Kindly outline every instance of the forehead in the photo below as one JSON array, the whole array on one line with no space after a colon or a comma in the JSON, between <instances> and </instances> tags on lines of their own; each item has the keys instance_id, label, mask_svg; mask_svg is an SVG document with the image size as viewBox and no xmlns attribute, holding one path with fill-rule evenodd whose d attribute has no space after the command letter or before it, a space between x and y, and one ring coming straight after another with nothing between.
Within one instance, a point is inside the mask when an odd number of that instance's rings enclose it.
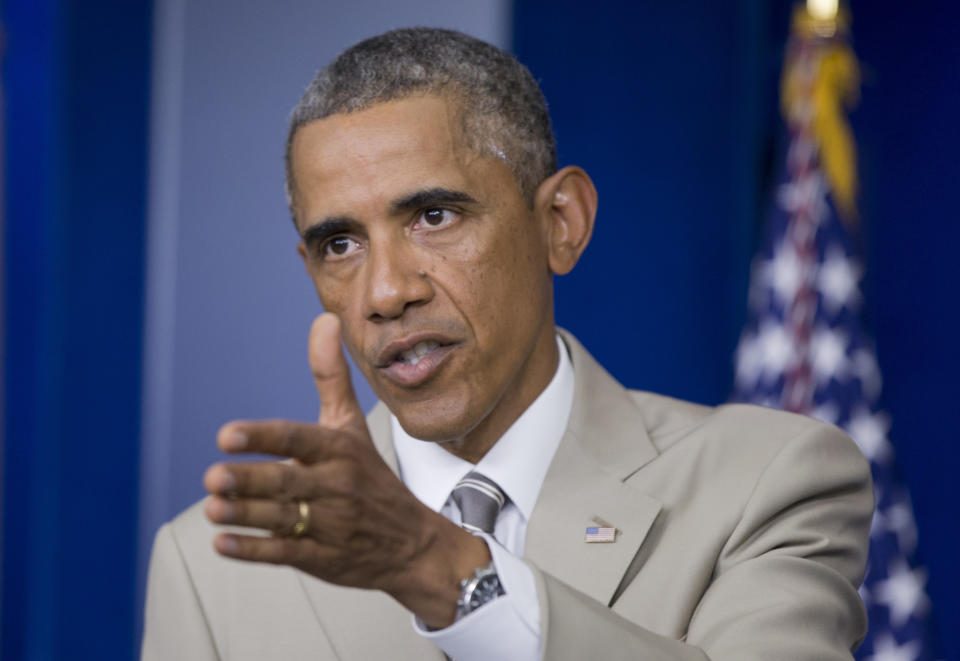
<instances>
[{"instance_id":1,"label":"forehead","mask_svg":"<svg viewBox=\"0 0 960 661\"><path fill-rule=\"evenodd\" d=\"M381 103L361 111L335 115L309 123L298 130L293 142L291 155L297 203L312 203L322 191L324 205L335 204L341 195L364 189L369 196L379 191L395 194L399 188L439 186L461 188L480 183L475 181L477 168L481 161L501 162L480 155L465 147L460 116L453 102L443 97L430 95Z\"/></svg>"},{"instance_id":2,"label":"forehead","mask_svg":"<svg viewBox=\"0 0 960 661\"><path fill-rule=\"evenodd\" d=\"M320 146L332 150L341 150L359 147L356 141L360 139L364 142L379 142L409 149L440 146L451 147L460 143L458 116L455 103L446 97L435 95L423 95L379 103L362 110L346 113L337 113L323 119L312 121L299 129L294 139L293 152L294 161L309 155L303 152Z\"/></svg>"}]
</instances>

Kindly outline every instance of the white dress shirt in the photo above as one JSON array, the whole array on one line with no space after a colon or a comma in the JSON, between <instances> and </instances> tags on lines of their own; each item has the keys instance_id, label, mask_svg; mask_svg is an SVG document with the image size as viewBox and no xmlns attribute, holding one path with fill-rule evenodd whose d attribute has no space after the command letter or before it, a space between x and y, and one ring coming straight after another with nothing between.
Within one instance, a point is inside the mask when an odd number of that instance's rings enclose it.
<instances>
[{"instance_id":1,"label":"white dress shirt","mask_svg":"<svg viewBox=\"0 0 960 661\"><path fill-rule=\"evenodd\" d=\"M456 661L485 661L498 658L538 660L541 646L540 612L532 572L522 560L527 525L550 463L566 428L574 396L574 375L567 349L558 336L559 359L557 371L548 386L476 465L452 455L436 443L417 440L404 431L395 417L391 417L392 431L401 477L410 490L425 504L459 525L461 514L449 495L461 478L471 471L477 471L496 483L508 498L496 522L493 536L482 535L487 542L505 594L444 629L428 631L414 618L414 628Z\"/></svg>"}]
</instances>

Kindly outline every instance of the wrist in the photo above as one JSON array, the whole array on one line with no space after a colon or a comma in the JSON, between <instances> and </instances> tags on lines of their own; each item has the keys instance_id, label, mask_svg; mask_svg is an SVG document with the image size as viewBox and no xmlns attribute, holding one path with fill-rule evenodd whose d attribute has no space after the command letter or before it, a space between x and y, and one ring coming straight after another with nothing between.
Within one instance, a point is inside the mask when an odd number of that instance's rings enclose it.
<instances>
[{"instance_id":1,"label":"wrist","mask_svg":"<svg viewBox=\"0 0 960 661\"><path fill-rule=\"evenodd\" d=\"M457 603L462 595L462 580L471 580L476 570L488 567L492 562L492 557L485 541L469 533L437 514L437 519L428 524L424 542L418 547L422 550L407 563L402 573L387 592L416 616L428 627L434 629L444 628L454 623L457 610Z\"/></svg>"}]
</instances>

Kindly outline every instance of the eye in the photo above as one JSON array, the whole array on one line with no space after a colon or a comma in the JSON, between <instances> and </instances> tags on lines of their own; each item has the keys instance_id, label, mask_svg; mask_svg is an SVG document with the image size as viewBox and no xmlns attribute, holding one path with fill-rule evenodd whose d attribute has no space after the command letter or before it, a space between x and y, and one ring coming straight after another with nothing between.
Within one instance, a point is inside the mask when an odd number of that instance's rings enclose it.
<instances>
[{"instance_id":1,"label":"eye","mask_svg":"<svg viewBox=\"0 0 960 661\"><path fill-rule=\"evenodd\" d=\"M457 218L458 214L450 209L436 207L426 209L420 213L415 226L434 228L439 228L450 224Z\"/></svg>"},{"instance_id":2,"label":"eye","mask_svg":"<svg viewBox=\"0 0 960 661\"><path fill-rule=\"evenodd\" d=\"M340 259L348 256L361 246L358 242L348 236L341 235L333 237L324 243L321 249L321 256L327 261Z\"/></svg>"}]
</instances>

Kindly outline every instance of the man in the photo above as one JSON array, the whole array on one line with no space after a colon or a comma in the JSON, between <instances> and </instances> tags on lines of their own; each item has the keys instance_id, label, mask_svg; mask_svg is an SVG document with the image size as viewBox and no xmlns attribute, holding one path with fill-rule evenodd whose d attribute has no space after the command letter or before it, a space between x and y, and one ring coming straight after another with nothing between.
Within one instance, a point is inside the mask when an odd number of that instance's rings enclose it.
<instances>
[{"instance_id":1,"label":"man","mask_svg":"<svg viewBox=\"0 0 960 661\"><path fill-rule=\"evenodd\" d=\"M269 453L290 461L217 464L203 478L211 497L160 530L151 562L144 658L315 659L584 659L595 654L630 659L847 659L866 628L856 588L862 577L872 505L868 467L850 440L834 428L800 417L746 406L704 407L621 388L572 337L554 327L552 277L572 270L591 235L598 196L587 174L576 166L558 169L546 105L529 71L504 52L461 34L440 30L397 30L356 45L318 74L294 111L287 146L287 187L303 260L326 311L310 328L309 357L321 402L319 424L241 420L223 426L216 441L226 453ZM341 340L382 401L366 421L354 396Z\"/></svg>"}]
</instances>

